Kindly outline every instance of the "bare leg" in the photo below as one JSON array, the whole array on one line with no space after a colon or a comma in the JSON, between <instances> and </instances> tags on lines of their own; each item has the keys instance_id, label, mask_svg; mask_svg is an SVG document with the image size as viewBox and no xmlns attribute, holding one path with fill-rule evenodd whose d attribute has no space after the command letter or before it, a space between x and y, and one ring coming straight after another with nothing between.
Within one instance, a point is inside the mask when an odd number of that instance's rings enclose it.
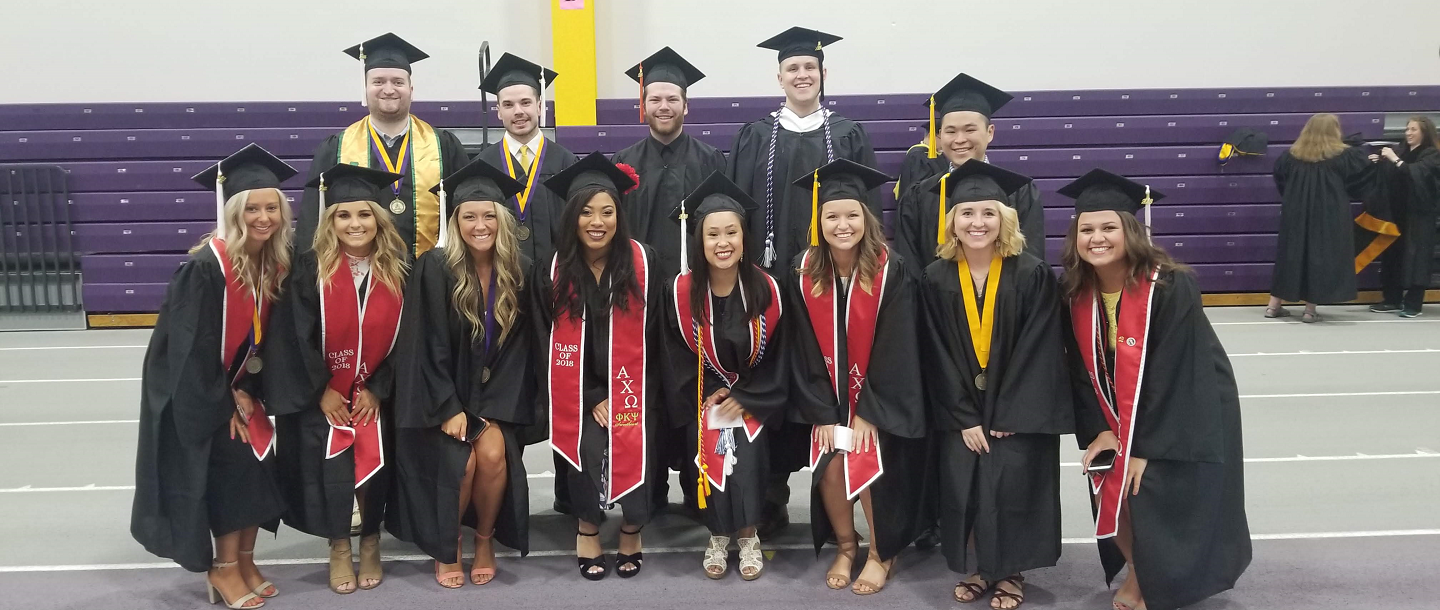
<instances>
[{"instance_id":1,"label":"bare leg","mask_svg":"<svg viewBox=\"0 0 1440 610\"><path fill-rule=\"evenodd\" d=\"M253 591L247 584L239 565L240 552L243 531L230 533L215 538L215 560L217 564L228 564L223 568L212 568L207 575L208 582L215 586L226 600L237 600ZM264 599L256 598L246 604L246 607L256 607L264 603ZM253 549L254 536L253 531L250 540Z\"/></svg>"},{"instance_id":2,"label":"bare leg","mask_svg":"<svg viewBox=\"0 0 1440 610\"><path fill-rule=\"evenodd\" d=\"M473 451L467 461L465 472L462 478L459 499L459 515L463 518L464 513L468 509L471 498L471 483L476 467L476 458ZM461 572L461 556L463 552L462 546L457 540L457 557L454 563L439 564L438 573ZM456 576L444 580L441 584L448 588L454 588L462 586L464 577ZM456 530L460 529L459 522Z\"/></svg>"},{"instance_id":3,"label":"bare leg","mask_svg":"<svg viewBox=\"0 0 1440 610\"><path fill-rule=\"evenodd\" d=\"M1129 509L1129 502L1122 503L1115 541L1126 561L1127 576L1114 597L1117 610L1122 610L1120 606L1132 609L1144 607L1143 597L1135 574L1133 554L1133 534Z\"/></svg>"},{"instance_id":4,"label":"bare leg","mask_svg":"<svg viewBox=\"0 0 1440 610\"><path fill-rule=\"evenodd\" d=\"M862 508L870 533L870 542L866 563L853 588L854 592L862 594L869 594L877 592L884 587L889 575L889 571L894 559L882 562L878 553L878 536L875 526L871 491L867 489L859 494Z\"/></svg>"},{"instance_id":5,"label":"bare leg","mask_svg":"<svg viewBox=\"0 0 1440 610\"><path fill-rule=\"evenodd\" d=\"M498 427L490 426L474 441L472 454L473 472L467 472L469 504L475 508L477 521L477 532L474 568L494 568L496 564L491 536L494 529L508 480L508 468L504 438ZM473 584L487 584L495 575L491 574L477 576L472 574Z\"/></svg>"},{"instance_id":6,"label":"bare leg","mask_svg":"<svg viewBox=\"0 0 1440 610\"><path fill-rule=\"evenodd\" d=\"M598 539L598 526L582 520L577 520L577 531L581 535L577 535L577 557L584 559L598 558L604 551ZM586 571L591 574L600 574L607 569L603 566L592 566Z\"/></svg>"},{"instance_id":7,"label":"bare leg","mask_svg":"<svg viewBox=\"0 0 1440 610\"><path fill-rule=\"evenodd\" d=\"M264 584L266 580L263 576L254 562L253 553L258 535L259 527L253 526L239 531L238 566L246 584L253 589ZM265 590L257 592L263 596L273 596L276 592L272 584L266 587Z\"/></svg>"},{"instance_id":8,"label":"bare leg","mask_svg":"<svg viewBox=\"0 0 1440 610\"><path fill-rule=\"evenodd\" d=\"M827 586L833 589L840 589L850 584L853 563L858 547L853 516L853 504L847 497L845 485L843 460L838 455L829 461L820 484L821 497L826 515L835 533L838 549L826 576Z\"/></svg>"}]
</instances>

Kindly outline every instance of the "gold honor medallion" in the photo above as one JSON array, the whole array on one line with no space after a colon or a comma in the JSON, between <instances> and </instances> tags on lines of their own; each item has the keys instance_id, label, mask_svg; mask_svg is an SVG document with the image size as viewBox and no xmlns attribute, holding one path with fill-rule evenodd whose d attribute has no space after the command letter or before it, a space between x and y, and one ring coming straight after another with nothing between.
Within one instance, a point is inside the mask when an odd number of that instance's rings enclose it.
<instances>
[{"instance_id":1,"label":"gold honor medallion","mask_svg":"<svg viewBox=\"0 0 1440 610\"><path fill-rule=\"evenodd\" d=\"M262 359L257 355L252 355L246 360L245 367L246 371L250 374L259 374L263 369L264 364Z\"/></svg>"},{"instance_id":2,"label":"gold honor medallion","mask_svg":"<svg viewBox=\"0 0 1440 610\"><path fill-rule=\"evenodd\" d=\"M517 227L517 235L520 241L528 241L530 238L532 233L530 227L527 225L521 225Z\"/></svg>"},{"instance_id":3,"label":"gold honor medallion","mask_svg":"<svg viewBox=\"0 0 1440 610\"><path fill-rule=\"evenodd\" d=\"M974 380L974 384L977 390L985 391L986 387L986 373L982 371L981 373L977 374Z\"/></svg>"},{"instance_id":4,"label":"gold honor medallion","mask_svg":"<svg viewBox=\"0 0 1440 610\"><path fill-rule=\"evenodd\" d=\"M487 383L490 379L491 375L491 371L489 367L483 367L481 373L481 379L482 383Z\"/></svg>"}]
</instances>

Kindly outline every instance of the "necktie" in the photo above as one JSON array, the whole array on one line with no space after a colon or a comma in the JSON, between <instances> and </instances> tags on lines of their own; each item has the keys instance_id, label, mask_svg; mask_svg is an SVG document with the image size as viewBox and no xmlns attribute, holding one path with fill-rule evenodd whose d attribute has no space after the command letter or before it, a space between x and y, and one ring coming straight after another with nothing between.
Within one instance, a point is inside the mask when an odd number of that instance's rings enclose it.
<instances>
[{"instance_id":1,"label":"necktie","mask_svg":"<svg viewBox=\"0 0 1440 610\"><path fill-rule=\"evenodd\" d=\"M520 149L520 165L528 172L530 168L531 156L531 152L528 146L523 145Z\"/></svg>"}]
</instances>

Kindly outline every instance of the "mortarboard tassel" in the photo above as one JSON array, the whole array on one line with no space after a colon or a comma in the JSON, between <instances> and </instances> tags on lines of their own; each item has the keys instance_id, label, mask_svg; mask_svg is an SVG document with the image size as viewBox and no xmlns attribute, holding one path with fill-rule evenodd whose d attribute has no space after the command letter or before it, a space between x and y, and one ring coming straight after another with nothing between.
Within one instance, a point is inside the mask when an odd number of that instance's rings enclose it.
<instances>
[{"instance_id":1,"label":"mortarboard tassel","mask_svg":"<svg viewBox=\"0 0 1440 610\"><path fill-rule=\"evenodd\" d=\"M363 43L359 45L359 59L362 64L362 70L367 76L362 79L362 94L360 101L363 108L368 106L367 97L368 99L368 70L363 70L363 64L365 63L367 56L364 50L364 45Z\"/></svg>"},{"instance_id":2,"label":"mortarboard tassel","mask_svg":"<svg viewBox=\"0 0 1440 610\"><path fill-rule=\"evenodd\" d=\"M645 88L643 62L639 67L639 75L640 93L639 98L640 102L639 107L639 113L640 121L642 124L646 122L645 108Z\"/></svg>"},{"instance_id":3,"label":"mortarboard tassel","mask_svg":"<svg viewBox=\"0 0 1440 610\"><path fill-rule=\"evenodd\" d=\"M935 113L935 98L931 95L929 107L929 125L927 141L928 151L928 158L933 159L937 157L936 138Z\"/></svg>"},{"instance_id":4,"label":"mortarboard tassel","mask_svg":"<svg viewBox=\"0 0 1440 610\"><path fill-rule=\"evenodd\" d=\"M1150 186L1146 184L1145 191L1145 196L1141 203L1144 208L1144 220L1146 231L1147 241L1153 241L1151 238L1151 205L1153 201L1150 194Z\"/></svg>"},{"instance_id":5,"label":"mortarboard tassel","mask_svg":"<svg viewBox=\"0 0 1440 610\"><path fill-rule=\"evenodd\" d=\"M323 214L326 207L326 193L328 189L325 183L325 178L324 173L321 172L319 184L317 189L319 206L318 205L317 218L317 226L320 221L323 220Z\"/></svg>"},{"instance_id":6,"label":"mortarboard tassel","mask_svg":"<svg viewBox=\"0 0 1440 610\"><path fill-rule=\"evenodd\" d=\"M688 230L687 224L688 214L684 207L684 203L682 200L679 217L681 229L680 238L680 253L679 257L680 263L680 274L687 274L690 270L688 260L688 249L687 245L688 237Z\"/></svg>"},{"instance_id":7,"label":"mortarboard tassel","mask_svg":"<svg viewBox=\"0 0 1440 610\"><path fill-rule=\"evenodd\" d=\"M439 231L437 237L436 248L444 248L447 242L447 222L448 218L447 207L447 196L444 185L443 178L439 182L438 194L439 206Z\"/></svg>"},{"instance_id":8,"label":"mortarboard tassel","mask_svg":"<svg viewBox=\"0 0 1440 610\"><path fill-rule=\"evenodd\" d=\"M546 81L545 68L541 66L539 79L540 85L539 129L543 129L545 125L545 121L547 113L546 104ZM540 136L544 137L543 131Z\"/></svg>"},{"instance_id":9,"label":"mortarboard tassel","mask_svg":"<svg viewBox=\"0 0 1440 610\"><path fill-rule=\"evenodd\" d=\"M945 225L947 190L948 173L941 177L940 182L940 192L938 205L939 213L937 227L937 245L941 245L945 243L947 238L947 228Z\"/></svg>"},{"instance_id":10,"label":"mortarboard tassel","mask_svg":"<svg viewBox=\"0 0 1440 610\"><path fill-rule=\"evenodd\" d=\"M226 179L223 173L223 162L216 164L217 174L215 184L216 218L216 225L215 234L224 237L226 228L225 217L225 206L226 200L224 194L223 185Z\"/></svg>"},{"instance_id":11,"label":"mortarboard tassel","mask_svg":"<svg viewBox=\"0 0 1440 610\"><path fill-rule=\"evenodd\" d=\"M818 198L818 193L820 186L817 169L814 173L814 181L812 187L812 213L810 227L810 246L814 247L820 245L819 237L818 216L818 209L819 205Z\"/></svg>"}]
</instances>

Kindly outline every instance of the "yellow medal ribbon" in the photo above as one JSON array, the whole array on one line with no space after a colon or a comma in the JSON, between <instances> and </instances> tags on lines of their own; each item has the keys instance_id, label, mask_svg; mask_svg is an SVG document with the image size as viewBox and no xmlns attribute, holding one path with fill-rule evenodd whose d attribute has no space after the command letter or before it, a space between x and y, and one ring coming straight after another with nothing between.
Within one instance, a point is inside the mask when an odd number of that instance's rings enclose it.
<instances>
[{"instance_id":1,"label":"yellow medal ribbon","mask_svg":"<svg viewBox=\"0 0 1440 610\"><path fill-rule=\"evenodd\" d=\"M545 141L543 134L537 134L541 139L537 151L526 170L527 178L525 188L521 193L516 196L521 219L525 216L528 198L536 179L538 164L542 157ZM508 175L512 178L516 177L512 155L506 150L504 156Z\"/></svg>"},{"instance_id":2,"label":"yellow medal ribbon","mask_svg":"<svg viewBox=\"0 0 1440 610\"><path fill-rule=\"evenodd\" d=\"M382 161L387 171L394 174L402 173L397 169L403 161L403 157L409 150L410 137L414 130L408 128L401 142L400 149L401 160L392 161L387 154L381 154ZM378 143L383 143L383 139L367 119L366 125L373 142ZM392 188L403 180L403 177L392 184ZM385 148L379 145L378 149L384 152Z\"/></svg>"},{"instance_id":3,"label":"yellow medal ribbon","mask_svg":"<svg viewBox=\"0 0 1440 610\"><path fill-rule=\"evenodd\" d=\"M988 365L994 321L995 304L998 299L996 292L1001 271L1002 259L998 256L992 258L985 286L985 300L983 315L977 311L975 290L968 263L963 255L958 258L958 273L963 295L972 344L978 363L983 371Z\"/></svg>"}]
</instances>

